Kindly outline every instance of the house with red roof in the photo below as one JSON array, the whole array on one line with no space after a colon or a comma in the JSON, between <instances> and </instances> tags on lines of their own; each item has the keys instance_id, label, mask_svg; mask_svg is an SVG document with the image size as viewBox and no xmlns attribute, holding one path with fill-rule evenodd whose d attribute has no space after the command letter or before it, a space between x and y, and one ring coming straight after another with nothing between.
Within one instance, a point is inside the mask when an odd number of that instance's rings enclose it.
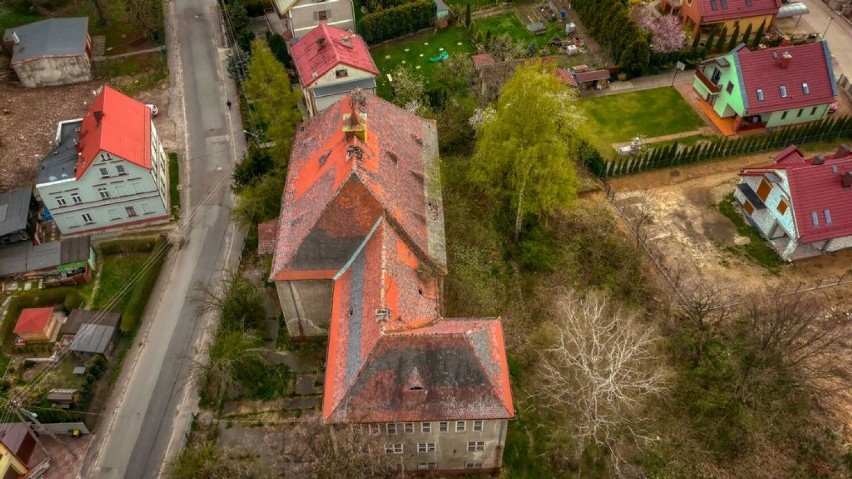
<instances>
[{"instance_id":1,"label":"house with red roof","mask_svg":"<svg viewBox=\"0 0 852 479\"><path fill-rule=\"evenodd\" d=\"M351 425L364 434L383 435L386 448L378 454L398 455L405 470L447 473L496 472L501 467L508 420L515 416L500 318L444 318L443 313L443 278L447 271L436 125L371 94L354 91L302 125L295 137L282 203L270 280L275 282L289 334L295 337L329 335L322 413L324 424Z\"/></svg>"},{"instance_id":2,"label":"house with red roof","mask_svg":"<svg viewBox=\"0 0 852 479\"><path fill-rule=\"evenodd\" d=\"M318 0L272 0L273 7L284 23L285 29L284 35L287 40L297 41L320 25L327 25L345 31L354 32L356 28L355 23L354 6L352 0L336 0L332 1Z\"/></svg>"},{"instance_id":3,"label":"house with red roof","mask_svg":"<svg viewBox=\"0 0 852 479\"><path fill-rule=\"evenodd\" d=\"M17 336L26 343L39 342L47 342L54 341L57 330L58 320L57 315L51 307L44 308L25 308L21 312L13 332Z\"/></svg>"},{"instance_id":4,"label":"house with red roof","mask_svg":"<svg viewBox=\"0 0 852 479\"><path fill-rule=\"evenodd\" d=\"M145 105L105 85L95 98L83 118L59 123L58 146L40 162L36 191L40 199L56 221L57 226L63 235L77 235L122 228L134 225L165 221L169 219L168 159L164 151L151 117L151 110Z\"/></svg>"},{"instance_id":5,"label":"house with red roof","mask_svg":"<svg viewBox=\"0 0 852 479\"><path fill-rule=\"evenodd\" d=\"M771 128L821 120L829 113L830 106L835 100L837 91L828 44L825 40L808 44L760 49L753 51L741 44L725 56L703 61L696 69L693 88L719 117L732 119L734 132L750 128Z\"/></svg>"},{"instance_id":6,"label":"house with red roof","mask_svg":"<svg viewBox=\"0 0 852 479\"><path fill-rule=\"evenodd\" d=\"M747 218L773 246L782 258L789 261L852 247L852 148L842 144L832 155L817 155L807 160L796 146L791 146L775 156L773 164L757 168L744 169L740 173L740 181L735 190L734 195Z\"/></svg>"},{"instance_id":7,"label":"house with red roof","mask_svg":"<svg viewBox=\"0 0 852 479\"><path fill-rule=\"evenodd\" d=\"M319 26L291 46L291 53L299 78L310 116L314 116L339 100L344 96L357 88L375 94L376 84L376 77L379 73L366 44L359 35L324 24Z\"/></svg>"},{"instance_id":8,"label":"house with red roof","mask_svg":"<svg viewBox=\"0 0 852 479\"><path fill-rule=\"evenodd\" d=\"M762 24L765 31L769 31L782 5L782 0L661 0L661 10L665 13L679 15L683 25L690 29L693 36L702 33L706 35L715 30L720 32L723 28L727 29L728 39L738 25L742 35L749 25L755 33Z\"/></svg>"}]
</instances>

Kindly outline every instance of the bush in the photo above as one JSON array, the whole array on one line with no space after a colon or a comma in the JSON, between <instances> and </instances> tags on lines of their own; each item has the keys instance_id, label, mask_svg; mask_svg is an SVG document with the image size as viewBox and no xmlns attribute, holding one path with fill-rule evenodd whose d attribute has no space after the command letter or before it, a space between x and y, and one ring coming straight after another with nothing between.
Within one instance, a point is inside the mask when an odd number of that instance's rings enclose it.
<instances>
[{"instance_id":1,"label":"bush","mask_svg":"<svg viewBox=\"0 0 852 479\"><path fill-rule=\"evenodd\" d=\"M375 43L394 38L433 26L437 10L435 3L431 0L418 0L413 2L366 15L361 20L364 40L368 43Z\"/></svg>"},{"instance_id":2,"label":"bush","mask_svg":"<svg viewBox=\"0 0 852 479\"><path fill-rule=\"evenodd\" d=\"M270 171L274 166L274 161L266 149L253 148L249 153L236 167L233 174L234 187L238 190L244 187L254 183L261 177Z\"/></svg>"},{"instance_id":3,"label":"bush","mask_svg":"<svg viewBox=\"0 0 852 479\"><path fill-rule=\"evenodd\" d=\"M288 69L294 68L293 61L287 50L286 41L280 34L267 34L267 40L269 47L276 59L284 65Z\"/></svg>"},{"instance_id":4,"label":"bush","mask_svg":"<svg viewBox=\"0 0 852 479\"><path fill-rule=\"evenodd\" d=\"M152 265L139 280L133 289L129 297L121 314L121 319L120 330L124 332L129 332L134 331L142 317L150 295L155 285L165 258L167 254L162 254L154 258ZM154 244L155 249L166 242L161 238L157 238Z\"/></svg>"},{"instance_id":5,"label":"bush","mask_svg":"<svg viewBox=\"0 0 852 479\"><path fill-rule=\"evenodd\" d=\"M151 236L153 237L114 240L103 242L98 244L98 248L102 255L112 255L134 253L145 253L152 252L157 245L162 243L161 237Z\"/></svg>"},{"instance_id":6,"label":"bush","mask_svg":"<svg viewBox=\"0 0 852 479\"><path fill-rule=\"evenodd\" d=\"M631 16L629 11L621 0L574 0L575 9L592 36L597 40L599 44L610 52L614 61L625 68L630 73L636 75L641 74L647 67L647 56L639 51L641 48L634 44L639 41L645 44L645 51L649 50L648 42L645 34ZM632 55L628 58L630 65L625 65L622 55L629 49L633 49Z\"/></svg>"}]
</instances>

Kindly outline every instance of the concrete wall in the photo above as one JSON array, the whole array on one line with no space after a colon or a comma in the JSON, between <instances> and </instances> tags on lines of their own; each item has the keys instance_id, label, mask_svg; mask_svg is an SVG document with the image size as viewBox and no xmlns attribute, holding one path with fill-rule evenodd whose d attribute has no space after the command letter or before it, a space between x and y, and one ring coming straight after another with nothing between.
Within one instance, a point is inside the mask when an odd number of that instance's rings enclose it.
<instances>
[{"instance_id":1,"label":"concrete wall","mask_svg":"<svg viewBox=\"0 0 852 479\"><path fill-rule=\"evenodd\" d=\"M791 125L821 120L827 115L830 104L821 105L773 112L761 116L767 127L774 127ZM786 111L786 117L784 114Z\"/></svg>"},{"instance_id":2,"label":"concrete wall","mask_svg":"<svg viewBox=\"0 0 852 479\"><path fill-rule=\"evenodd\" d=\"M297 40L308 33L315 27L321 23L325 23L341 29L355 31L353 0L327 0L323 1L307 0L300 0L287 12L288 24L292 30L293 39ZM322 11L326 12L326 20L320 20L319 16Z\"/></svg>"},{"instance_id":3,"label":"concrete wall","mask_svg":"<svg viewBox=\"0 0 852 479\"><path fill-rule=\"evenodd\" d=\"M852 247L852 235L847 236L831 239L826 247L825 251L837 251L843 249Z\"/></svg>"},{"instance_id":4,"label":"concrete wall","mask_svg":"<svg viewBox=\"0 0 852 479\"><path fill-rule=\"evenodd\" d=\"M60 85L90 81L92 80L90 59L85 55L78 56L48 57L17 63L12 65L20 80L23 85L30 88Z\"/></svg>"},{"instance_id":5,"label":"concrete wall","mask_svg":"<svg viewBox=\"0 0 852 479\"><path fill-rule=\"evenodd\" d=\"M276 288L287 328L291 337L327 335L331 313L333 285L332 280L305 280L303 281L276 281Z\"/></svg>"}]
</instances>

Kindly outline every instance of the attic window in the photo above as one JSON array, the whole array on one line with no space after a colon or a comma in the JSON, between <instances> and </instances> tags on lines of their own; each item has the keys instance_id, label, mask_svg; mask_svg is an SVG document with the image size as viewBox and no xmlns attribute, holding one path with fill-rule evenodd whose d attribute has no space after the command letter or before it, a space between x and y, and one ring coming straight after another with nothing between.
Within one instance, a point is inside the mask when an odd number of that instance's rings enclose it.
<instances>
[{"instance_id":1,"label":"attic window","mask_svg":"<svg viewBox=\"0 0 852 479\"><path fill-rule=\"evenodd\" d=\"M336 78L343 78L348 77L348 70L345 68L340 68L335 71L335 74Z\"/></svg>"},{"instance_id":2,"label":"attic window","mask_svg":"<svg viewBox=\"0 0 852 479\"><path fill-rule=\"evenodd\" d=\"M716 11L718 8L718 0L710 0L711 9L712 11Z\"/></svg>"},{"instance_id":3,"label":"attic window","mask_svg":"<svg viewBox=\"0 0 852 479\"><path fill-rule=\"evenodd\" d=\"M817 211L816 213L815 211L811 213L812 222L814 226L819 226L819 221Z\"/></svg>"},{"instance_id":4,"label":"attic window","mask_svg":"<svg viewBox=\"0 0 852 479\"><path fill-rule=\"evenodd\" d=\"M802 85L803 92L806 96L807 95L810 93L808 83L804 82Z\"/></svg>"},{"instance_id":5,"label":"attic window","mask_svg":"<svg viewBox=\"0 0 852 479\"><path fill-rule=\"evenodd\" d=\"M752 5L753 0L746 0L746 6L751 7Z\"/></svg>"},{"instance_id":6,"label":"attic window","mask_svg":"<svg viewBox=\"0 0 852 479\"><path fill-rule=\"evenodd\" d=\"M764 95L762 89L757 89L756 92L757 97L758 101L763 101L764 99Z\"/></svg>"},{"instance_id":7,"label":"attic window","mask_svg":"<svg viewBox=\"0 0 852 479\"><path fill-rule=\"evenodd\" d=\"M387 322L390 316L390 310L387 308L379 308L375 310L376 317L376 321L379 322Z\"/></svg>"},{"instance_id":8,"label":"attic window","mask_svg":"<svg viewBox=\"0 0 852 479\"><path fill-rule=\"evenodd\" d=\"M824 212L825 223L828 225L832 224L831 214L829 209L825 209Z\"/></svg>"},{"instance_id":9,"label":"attic window","mask_svg":"<svg viewBox=\"0 0 852 479\"><path fill-rule=\"evenodd\" d=\"M782 98L786 98L787 97L787 93L786 86L782 85L781 87L780 85L780 93Z\"/></svg>"}]
</instances>

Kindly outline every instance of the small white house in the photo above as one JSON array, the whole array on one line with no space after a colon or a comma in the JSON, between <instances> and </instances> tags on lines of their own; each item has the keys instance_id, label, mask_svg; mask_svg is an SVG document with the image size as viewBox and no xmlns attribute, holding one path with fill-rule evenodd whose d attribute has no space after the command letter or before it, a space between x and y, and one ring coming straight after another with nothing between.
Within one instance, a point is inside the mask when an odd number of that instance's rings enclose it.
<instances>
[{"instance_id":1,"label":"small white house","mask_svg":"<svg viewBox=\"0 0 852 479\"><path fill-rule=\"evenodd\" d=\"M284 37L295 42L309 33L319 25L324 24L347 31L355 31L355 23L354 8L352 0L272 0L273 5L279 17L283 19L286 28Z\"/></svg>"},{"instance_id":2,"label":"small white house","mask_svg":"<svg viewBox=\"0 0 852 479\"><path fill-rule=\"evenodd\" d=\"M109 87L104 87L82 120L61 123L59 145L41 161L36 188L39 197L52 216L63 235L76 235L111 230L137 224L165 221L169 220L168 177L168 160L151 119L151 111L143 104Z\"/></svg>"}]
</instances>

